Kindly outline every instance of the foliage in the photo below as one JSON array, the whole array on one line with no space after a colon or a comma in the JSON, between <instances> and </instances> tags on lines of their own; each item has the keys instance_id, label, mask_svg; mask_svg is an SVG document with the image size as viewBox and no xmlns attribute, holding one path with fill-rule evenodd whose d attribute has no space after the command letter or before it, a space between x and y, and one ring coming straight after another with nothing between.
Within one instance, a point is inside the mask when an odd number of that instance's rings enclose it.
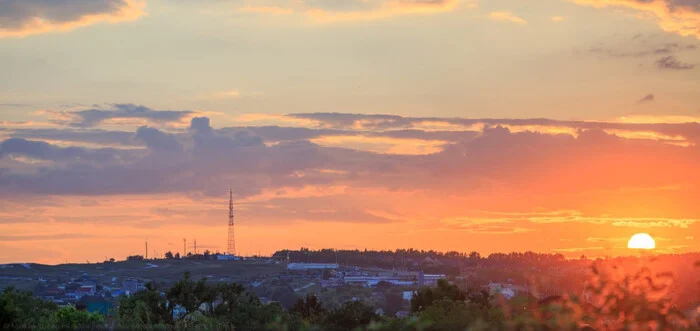
<instances>
[{"instance_id":1,"label":"foliage","mask_svg":"<svg viewBox=\"0 0 700 331\"><path fill-rule=\"evenodd\" d=\"M429 287L422 287L417 291L415 292L411 301L411 310L413 313L422 311L432 305L436 301L446 299L463 302L467 299L467 293L455 285L450 284L446 279L440 279L437 283L437 287L433 288Z\"/></svg>"},{"instance_id":2,"label":"foliage","mask_svg":"<svg viewBox=\"0 0 700 331\"><path fill-rule=\"evenodd\" d=\"M331 311L325 319L323 327L326 330L354 330L354 329L369 325L373 320L377 320L380 318L375 313L373 308L359 301L353 301L349 302L346 302L341 308Z\"/></svg>"},{"instance_id":3,"label":"foliage","mask_svg":"<svg viewBox=\"0 0 700 331\"><path fill-rule=\"evenodd\" d=\"M20 292L10 287L3 290L0 296L0 329L13 329L38 327L51 325L54 313L58 308L55 304L41 300L32 296L31 292Z\"/></svg>"},{"instance_id":4,"label":"foliage","mask_svg":"<svg viewBox=\"0 0 700 331\"><path fill-rule=\"evenodd\" d=\"M53 326L54 327L60 330L74 330L95 329L102 328L106 325L102 315L95 313L90 313L86 311L81 311L72 306L64 307L56 311L54 315Z\"/></svg>"}]
</instances>

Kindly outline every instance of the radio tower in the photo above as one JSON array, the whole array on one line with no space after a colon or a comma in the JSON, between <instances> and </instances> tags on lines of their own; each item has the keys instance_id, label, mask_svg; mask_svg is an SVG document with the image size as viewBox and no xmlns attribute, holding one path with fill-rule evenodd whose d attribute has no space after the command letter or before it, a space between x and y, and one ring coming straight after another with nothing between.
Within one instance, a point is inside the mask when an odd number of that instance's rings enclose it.
<instances>
[{"instance_id":1,"label":"radio tower","mask_svg":"<svg viewBox=\"0 0 700 331\"><path fill-rule=\"evenodd\" d=\"M229 193L230 197L229 204L229 214L228 233L228 237L227 254L232 255L236 255L235 244L234 218L234 212L233 201L232 190L230 187Z\"/></svg>"}]
</instances>

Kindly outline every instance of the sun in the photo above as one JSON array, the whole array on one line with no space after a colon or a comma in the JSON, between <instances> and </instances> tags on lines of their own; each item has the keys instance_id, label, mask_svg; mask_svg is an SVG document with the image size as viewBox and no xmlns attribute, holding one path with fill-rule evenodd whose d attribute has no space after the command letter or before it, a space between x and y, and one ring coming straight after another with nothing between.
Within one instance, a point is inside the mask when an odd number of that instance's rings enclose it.
<instances>
[{"instance_id":1,"label":"sun","mask_svg":"<svg viewBox=\"0 0 700 331\"><path fill-rule=\"evenodd\" d=\"M628 242L628 248L633 249L655 249L655 242L653 238L649 234L645 233L640 233L632 236Z\"/></svg>"}]
</instances>

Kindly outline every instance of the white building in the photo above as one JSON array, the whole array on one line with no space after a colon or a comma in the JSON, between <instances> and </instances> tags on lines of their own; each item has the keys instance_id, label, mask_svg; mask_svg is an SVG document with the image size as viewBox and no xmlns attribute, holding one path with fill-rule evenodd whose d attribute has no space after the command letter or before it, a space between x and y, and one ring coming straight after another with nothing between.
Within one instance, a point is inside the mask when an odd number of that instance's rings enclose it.
<instances>
[{"instance_id":1,"label":"white building","mask_svg":"<svg viewBox=\"0 0 700 331\"><path fill-rule=\"evenodd\" d=\"M217 260L221 260L219 261L226 260L240 260L240 258L233 255L225 254L221 254L217 255Z\"/></svg>"},{"instance_id":2,"label":"white building","mask_svg":"<svg viewBox=\"0 0 700 331\"><path fill-rule=\"evenodd\" d=\"M287 269L290 270L313 270L334 269L338 269L339 265L336 263L291 263L287 265Z\"/></svg>"}]
</instances>

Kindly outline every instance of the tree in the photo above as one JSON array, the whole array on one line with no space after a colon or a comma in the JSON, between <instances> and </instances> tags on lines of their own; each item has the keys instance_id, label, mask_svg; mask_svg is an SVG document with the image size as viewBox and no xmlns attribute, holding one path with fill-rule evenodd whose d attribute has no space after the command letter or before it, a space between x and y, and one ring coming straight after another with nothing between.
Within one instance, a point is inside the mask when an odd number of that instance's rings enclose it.
<instances>
[{"instance_id":1,"label":"tree","mask_svg":"<svg viewBox=\"0 0 700 331\"><path fill-rule=\"evenodd\" d=\"M403 309L404 303L402 292L398 290L391 289L386 292L385 297L385 305L384 310L387 315L393 316L399 311Z\"/></svg>"},{"instance_id":2,"label":"tree","mask_svg":"<svg viewBox=\"0 0 700 331\"><path fill-rule=\"evenodd\" d=\"M100 315L96 313L90 313L86 311L81 311L72 306L64 307L55 312L54 317L54 325L57 329L64 330L77 330L101 328L105 326L104 318Z\"/></svg>"},{"instance_id":3,"label":"tree","mask_svg":"<svg viewBox=\"0 0 700 331\"><path fill-rule=\"evenodd\" d=\"M437 287L432 288L430 287L422 287L417 291L415 292L411 301L411 312L419 312L427 308L435 301L445 299L456 301L465 301L467 298L467 292L461 290L458 286L449 284L448 280L440 279L437 283Z\"/></svg>"},{"instance_id":4,"label":"tree","mask_svg":"<svg viewBox=\"0 0 700 331\"><path fill-rule=\"evenodd\" d=\"M119 327L128 329L137 328L150 327L158 325L172 325L173 321L173 305L169 304L165 297L161 295L161 291L155 283L148 282L145 290L137 292L130 297L122 296L120 300L118 313Z\"/></svg>"},{"instance_id":5,"label":"tree","mask_svg":"<svg viewBox=\"0 0 700 331\"><path fill-rule=\"evenodd\" d=\"M327 312L322 305L320 301L316 295L308 295L304 298L299 298L295 304L290 308L289 312L293 314L297 314L304 319L308 321L314 322L318 322L323 320L326 316Z\"/></svg>"},{"instance_id":6,"label":"tree","mask_svg":"<svg viewBox=\"0 0 700 331\"><path fill-rule=\"evenodd\" d=\"M179 252L176 252L174 258L177 259L181 259L181 256Z\"/></svg>"},{"instance_id":7,"label":"tree","mask_svg":"<svg viewBox=\"0 0 700 331\"><path fill-rule=\"evenodd\" d=\"M42 328L51 327L54 312L59 308L53 303L44 301L32 296L31 292L20 292L11 287L7 287L0 294L0 329L23 329Z\"/></svg>"},{"instance_id":8,"label":"tree","mask_svg":"<svg viewBox=\"0 0 700 331\"><path fill-rule=\"evenodd\" d=\"M173 259L174 257L173 253L170 251L169 251L165 253L165 259Z\"/></svg>"},{"instance_id":9,"label":"tree","mask_svg":"<svg viewBox=\"0 0 700 331\"><path fill-rule=\"evenodd\" d=\"M374 320L378 320L379 316L375 314L375 309L367 305L360 301L351 301L343 304L341 308L331 311L328 315L324 323L323 328L325 330L352 330L367 325Z\"/></svg>"}]
</instances>

